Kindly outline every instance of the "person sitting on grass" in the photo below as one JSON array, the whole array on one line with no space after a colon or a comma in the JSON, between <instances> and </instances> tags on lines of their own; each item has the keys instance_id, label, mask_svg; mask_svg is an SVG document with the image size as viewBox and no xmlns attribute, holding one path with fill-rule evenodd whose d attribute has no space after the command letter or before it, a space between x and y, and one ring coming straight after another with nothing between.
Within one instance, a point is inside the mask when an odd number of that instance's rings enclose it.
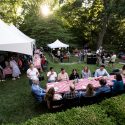
<instances>
[{"instance_id":1,"label":"person sitting on grass","mask_svg":"<svg viewBox=\"0 0 125 125\"><path fill-rule=\"evenodd\" d=\"M75 92L75 87L73 83L70 87L70 91L64 94L63 97L65 99L73 99L79 97L79 94L76 90Z\"/></svg>"},{"instance_id":2,"label":"person sitting on grass","mask_svg":"<svg viewBox=\"0 0 125 125\"><path fill-rule=\"evenodd\" d=\"M101 65L100 68L95 71L95 75L93 76L97 77L104 76L108 76L109 77L110 76L106 69L105 70L105 66L103 65Z\"/></svg>"},{"instance_id":3,"label":"person sitting on grass","mask_svg":"<svg viewBox=\"0 0 125 125\"><path fill-rule=\"evenodd\" d=\"M46 91L39 86L39 79L36 77L35 77L31 80L33 80L33 85L32 83L31 90L34 95L35 93L36 98L40 101L43 101L44 99L44 97L46 93Z\"/></svg>"},{"instance_id":4,"label":"person sitting on grass","mask_svg":"<svg viewBox=\"0 0 125 125\"><path fill-rule=\"evenodd\" d=\"M70 80L79 79L79 74L78 74L76 69L73 69L72 71L72 75L71 73L69 80L70 78Z\"/></svg>"},{"instance_id":5,"label":"person sitting on grass","mask_svg":"<svg viewBox=\"0 0 125 125\"><path fill-rule=\"evenodd\" d=\"M101 86L102 87L99 87L96 91L96 93L97 95L101 93L107 93L111 91L110 87L107 85L106 86L107 82L105 79L101 79L100 81L99 79L99 82Z\"/></svg>"},{"instance_id":6,"label":"person sitting on grass","mask_svg":"<svg viewBox=\"0 0 125 125\"><path fill-rule=\"evenodd\" d=\"M58 75L58 81L64 81L69 80L69 77L64 68L61 68L61 71Z\"/></svg>"},{"instance_id":7,"label":"person sitting on grass","mask_svg":"<svg viewBox=\"0 0 125 125\"><path fill-rule=\"evenodd\" d=\"M55 90L52 86L47 92L45 96L45 98L44 98L47 103L47 105L48 109L57 108L55 107L60 107L62 105L57 106L53 106L52 103L54 101L63 99L61 98L63 97L59 94L55 94Z\"/></svg>"},{"instance_id":8,"label":"person sitting on grass","mask_svg":"<svg viewBox=\"0 0 125 125\"><path fill-rule=\"evenodd\" d=\"M116 93L120 91L124 90L124 85L121 74L116 74L115 79L116 80L112 80L113 84L112 89L113 93Z\"/></svg>"},{"instance_id":9,"label":"person sitting on grass","mask_svg":"<svg viewBox=\"0 0 125 125\"><path fill-rule=\"evenodd\" d=\"M57 79L57 73L55 72L53 67L50 67L50 70L47 74L48 79L48 83L55 82Z\"/></svg>"},{"instance_id":10,"label":"person sitting on grass","mask_svg":"<svg viewBox=\"0 0 125 125\"><path fill-rule=\"evenodd\" d=\"M94 88L92 84L88 84L86 88L86 91L85 92L81 92L81 96L87 97L91 97L95 96L96 92L95 93Z\"/></svg>"}]
</instances>

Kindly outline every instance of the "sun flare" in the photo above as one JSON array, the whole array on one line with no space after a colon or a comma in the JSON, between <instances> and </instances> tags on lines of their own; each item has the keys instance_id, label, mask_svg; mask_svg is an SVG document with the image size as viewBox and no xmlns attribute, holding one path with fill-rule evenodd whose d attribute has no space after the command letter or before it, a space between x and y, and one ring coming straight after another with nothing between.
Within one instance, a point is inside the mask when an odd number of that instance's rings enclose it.
<instances>
[{"instance_id":1,"label":"sun flare","mask_svg":"<svg viewBox=\"0 0 125 125\"><path fill-rule=\"evenodd\" d=\"M44 16L48 16L50 13L50 9L48 5L41 5L40 9L41 7L41 12Z\"/></svg>"}]
</instances>

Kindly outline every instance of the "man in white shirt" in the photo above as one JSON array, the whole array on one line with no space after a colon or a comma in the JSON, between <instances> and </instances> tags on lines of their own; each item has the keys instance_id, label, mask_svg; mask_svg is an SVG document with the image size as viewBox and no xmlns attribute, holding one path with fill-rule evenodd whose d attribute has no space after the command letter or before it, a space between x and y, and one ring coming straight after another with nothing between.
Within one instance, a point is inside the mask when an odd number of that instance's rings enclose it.
<instances>
[{"instance_id":1,"label":"man in white shirt","mask_svg":"<svg viewBox=\"0 0 125 125\"><path fill-rule=\"evenodd\" d=\"M116 54L114 52L111 57L110 63L112 64L112 68L113 67L116 60Z\"/></svg>"},{"instance_id":2,"label":"man in white shirt","mask_svg":"<svg viewBox=\"0 0 125 125\"><path fill-rule=\"evenodd\" d=\"M50 67L50 71L47 73L48 81L49 83L54 82L57 80L57 73L55 72L53 67Z\"/></svg>"},{"instance_id":3,"label":"man in white shirt","mask_svg":"<svg viewBox=\"0 0 125 125\"><path fill-rule=\"evenodd\" d=\"M93 76L97 77L104 76L108 76L109 77L110 76L106 69L105 70L105 66L103 65L101 65L100 68L95 71L95 75Z\"/></svg>"},{"instance_id":4,"label":"man in white shirt","mask_svg":"<svg viewBox=\"0 0 125 125\"><path fill-rule=\"evenodd\" d=\"M33 82L32 81L34 77L38 77L37 78L39 77L39 72L36 68L35 69L33 64L30 64L30 67L27 71L27 76L29 79L29 83L31 86Z\"/></svg>"}]
</instances>

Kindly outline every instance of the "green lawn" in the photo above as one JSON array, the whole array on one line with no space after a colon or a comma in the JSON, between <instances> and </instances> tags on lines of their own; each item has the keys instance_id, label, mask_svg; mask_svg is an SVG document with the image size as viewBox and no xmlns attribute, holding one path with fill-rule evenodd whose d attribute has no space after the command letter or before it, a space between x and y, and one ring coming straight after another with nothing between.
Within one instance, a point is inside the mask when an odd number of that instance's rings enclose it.
<instances>
[{"instance_id":1,"label":"green lawn","mask_svg":"<svg viewBox=\"0 0 125 125\"><path fill-rule=\"evenodd\" d=\"M104 101L99 105L94 105L81 108L74 108L65 112L50 114L48 110L39 106L35 103L34 99L31 94L30 87L28 83L28 78L27 80L25 73L21 78L16 81L8 80L4 83L0 83L0 124L5 123L3 124L8 124L13 123L11 124L16 124L24 123L30 125L30 124L37 125L39 121L40 123L44 125L52 125L50 124L56 125L56 124L60 125L67 124L71 124L71 125L75 124L74 122L78 123L79 120L79 125L83 124L88 125L90 125L86 123L94 124L98 125L103 124L107 121L107 124L111 125L111 123L115 124L116 122L121 123L119 122L124 121L125 111L125 95L124 95L117 97L112 98L108 100ZM78 70L78 72L81 73L81 69L86 64L82 63L69 64L67 63L65 64L53 63L48 55L46 55L48 59L49 63L49 67L52 66L56 69L54 70L59 73L61 67L64 67L69 74L70 74L73 68L79 69ZM88 65L90 68L93 73L97 67L96 65ZM41 83L43 87L45 87L46 81L46 79ZM114 66L121 69L121 65L117 64ZM110 73L112 69L109 67L106 68ZM71 123L67 120L66 122L66 119L68 116L71 122ZM73 59L69 61L73 62L74 59L74 57L71 58ZM118 109L114 104L117 103ZM110 116L110 115L113 111L113 115ZM77 58L75 58L75 63L77 60ZM116 118L117 119L120 118L117 122ZM29 119L34 119L30 121L29 120ZM112 110L107 110L110 108ZM120 105L122 106L120 108L119 104ZM117 114L117 116L114 115ZM90 116L91 113L91 118ZM47 118L48 120L45 119Z\"/></svg>"}]
</instances>

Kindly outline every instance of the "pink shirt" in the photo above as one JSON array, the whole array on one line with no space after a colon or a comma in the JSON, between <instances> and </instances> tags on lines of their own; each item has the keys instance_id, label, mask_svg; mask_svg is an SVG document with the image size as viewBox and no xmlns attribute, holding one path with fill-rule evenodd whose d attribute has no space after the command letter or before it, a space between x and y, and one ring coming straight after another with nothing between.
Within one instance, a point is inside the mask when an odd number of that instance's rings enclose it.
<instances>
[{"instance_id":1,"label":"pink shirt","mask_svg":"<svg viewBox=\"0 0 125 125\"><path fill-rule=\"evenodd\" d=\"M58 75L58 80L60 81L64 81L69 80L69 77L67 73L65 72L64 74L60 73Z\"/></svg>"}]
</instances>

